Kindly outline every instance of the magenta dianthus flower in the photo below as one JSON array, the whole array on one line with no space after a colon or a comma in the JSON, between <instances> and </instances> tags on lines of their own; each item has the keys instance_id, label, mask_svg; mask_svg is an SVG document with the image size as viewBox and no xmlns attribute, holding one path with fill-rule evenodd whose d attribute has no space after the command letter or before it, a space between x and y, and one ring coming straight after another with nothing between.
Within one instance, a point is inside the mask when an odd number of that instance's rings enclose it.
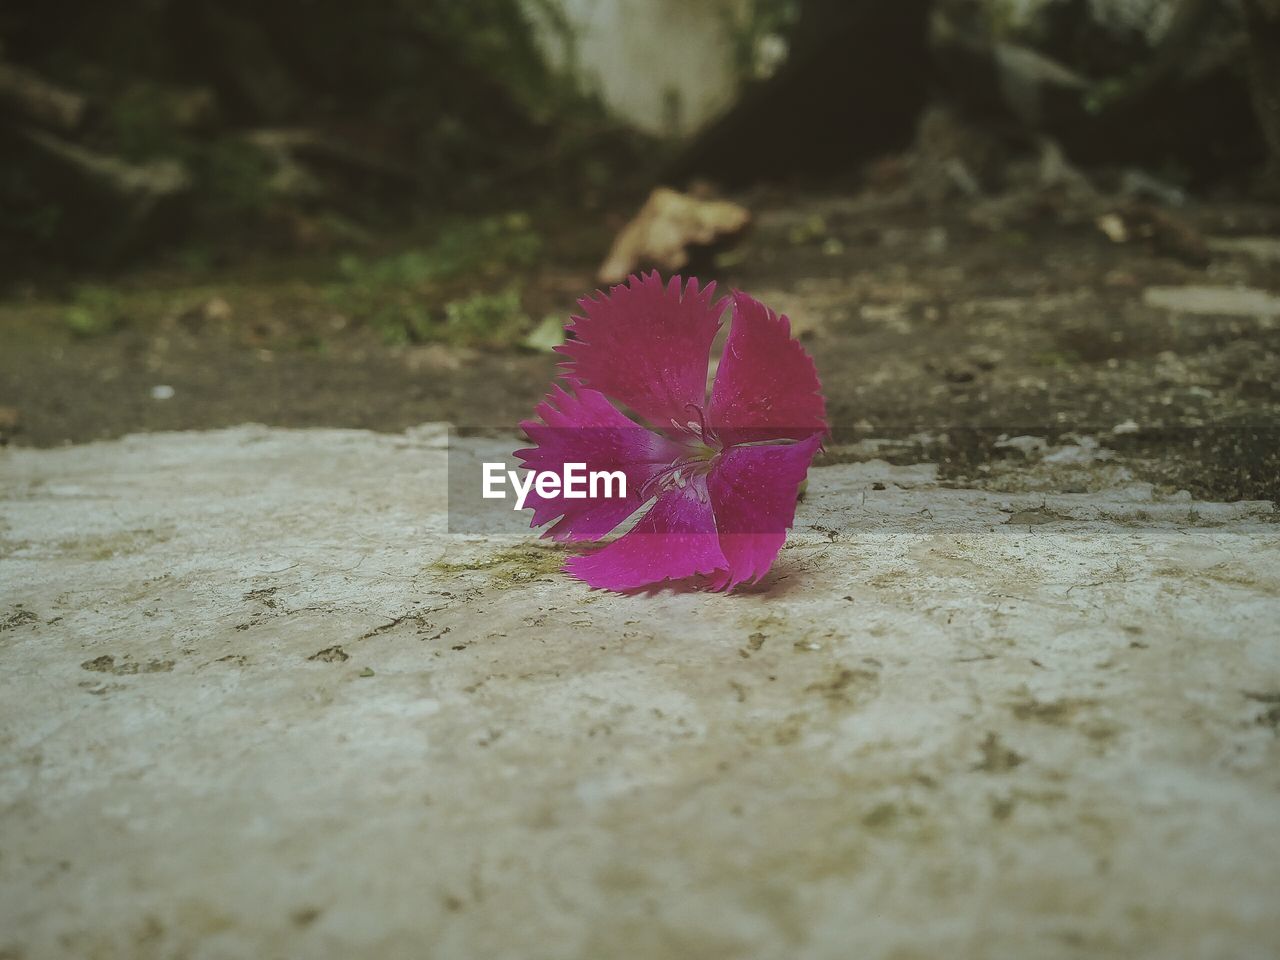
<instances>
[{"instance_id":1,"label":"magenta dianthus flower","mask_svg":"<svg viewBox=\"0 0 1280 960\"><path fill-rule=\"evenodd\" d=\"M621 591L701 577L712 590L729 590L745 581L757 582L770 568L793 521L799 487L827 431L824 402L813 361L790 332L790 322L741 292L732 293L732 322L709 398L707 392L708 362L728 299L713 300L714 286L674 277L664 286L656 271L579 303L584 315L573 317L568 329L575 337L561 346L564 386L556 385L535 411L539 419L520 424L535 446L515 452L529 470L563 472L566 463L586 463L590 470L622 471L626 478L626 496L575 499L529 495L534 528L556 521L543 535L562 541L598 540L651 503L629 531L597 551L571 558L564 569L593 587Z\"/></svg>"}]
</instances>

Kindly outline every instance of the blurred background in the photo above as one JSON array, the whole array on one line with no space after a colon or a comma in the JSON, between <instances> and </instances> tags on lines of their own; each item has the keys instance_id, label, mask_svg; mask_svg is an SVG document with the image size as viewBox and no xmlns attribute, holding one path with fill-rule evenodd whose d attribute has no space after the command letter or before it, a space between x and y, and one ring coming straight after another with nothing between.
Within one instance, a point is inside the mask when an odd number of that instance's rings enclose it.
<instances>
[{"instance_id":1,"label":"blurred background","mask_svg":"<svg viewBox=\"0 0 1280 960\"><path fill-rule=\"evenodd\" d=\"M562 325L578 297L641 267L681 270L743 287L791 314L815 354L847 443L889 427L958 474L999 470L999 435L1103 429L1141 471L1209 497L1274 496L1280 208L1280 2L1260 0L384 0L380 2L205 0L5 0L0 26L0 441L39 445L248 421L398 430L431 419L478 426L516 423L545 391Z\"/></svg>"}]
</instances>

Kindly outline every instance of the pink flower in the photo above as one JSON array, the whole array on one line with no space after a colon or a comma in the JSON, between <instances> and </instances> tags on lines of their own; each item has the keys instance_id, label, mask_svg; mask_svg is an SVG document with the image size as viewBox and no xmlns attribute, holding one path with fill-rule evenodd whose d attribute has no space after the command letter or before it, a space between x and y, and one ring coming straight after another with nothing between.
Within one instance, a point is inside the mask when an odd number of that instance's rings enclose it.
<instances>
[{"instance_id":1,"label":"pink flower","mask_svg":"<svg viewBox=\"0 0 1280 960\"><path fill-rule=\"evenodd\" d=\"M573 317L569 329L576 337L561 346L564 386L556 385L535 411L539 419L521 423L534 446L517 452L527 470L563 472L565 463L586 463L588 471L620 471L626 476L626 497L578 499L529 495L534 527L556 521L543 535L565 541L596 540L608 534L652 500L647 511L630 530L600 550L570 559L564 569L594 587L621 591L703 576L712 590L728 590L745 581L758 581L770 568L793 521L799 487L826 433L825 406L813 361L790 333L789 321L743 293L732 294L732 322L709 400L706 387L709 357L728 299L713 300L714 286L674 277L664 286L656 271L579 303L584 315Z\"/></svg>"}]
</instances>

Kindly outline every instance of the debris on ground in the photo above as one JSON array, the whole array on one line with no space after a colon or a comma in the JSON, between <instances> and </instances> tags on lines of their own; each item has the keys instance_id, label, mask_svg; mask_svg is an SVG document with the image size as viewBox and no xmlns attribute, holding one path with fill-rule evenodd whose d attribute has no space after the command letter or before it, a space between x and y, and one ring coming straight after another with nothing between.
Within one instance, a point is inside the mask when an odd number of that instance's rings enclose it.
<instances>
[{"instance_id":1,"label":"debris on ground","mask_svg":"<svg viewBox=\"0 0 1280 960\"><path fill-rule=\"evenodd\" d=\"M1199 230L1188 220L1150 203L1130 202L1118 207L1112 207L1095 218L1096 227L1113 243L1121 244L1135 242L1144 242L1153 253L1171 257L1197 267L1207 266L1211 259L1210 247Z\"/></svg>"},{"instance_id":2,"label":"debris on ground","mask_svg":"<svg viewBox=\"0 0 1280 960\"><path fill-rule=\"evenodd\" d=\"M692 248L728 243L740 236L751 220L751 214L746 208L727 200L702 198L663 187L654 190L637 214L618 235L597 276L601 283L619 283L631 274L647 267L656 267L667 272L679 271L689 263Z\"/></svg>"},{"instance_id":3,"label":"debris on ground","mask_svg":"<svg viewBox=\"0 0 1280 960\"><path fill-rule=\"evenodd\" d=\"M558 315L548 315L534 329L527 334L521 342L528 349L541 352L550 352L565 341L565 327L564 322Z\"/></svg>"},{"instance_id":4,"label":"debris on ground","mask_svg":"<svg viewBox=\"0 0 1280 960\"><path fill-rule=\"evenodd\" d=\"M1146 305L1188 314L1251 317L1270 319L1280 316L1280 296L1257 288L1188 285L1184 286L1152 286L1143 291L1143 300Z\"/></svg>"}]
</instances>

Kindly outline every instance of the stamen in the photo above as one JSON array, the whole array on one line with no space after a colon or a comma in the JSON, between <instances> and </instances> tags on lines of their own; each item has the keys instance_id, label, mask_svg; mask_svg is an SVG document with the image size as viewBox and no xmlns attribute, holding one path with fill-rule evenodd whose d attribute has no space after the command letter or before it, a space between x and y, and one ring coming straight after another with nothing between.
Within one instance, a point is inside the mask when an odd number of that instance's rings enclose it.
<instances>
[{"instance_id":1,"label":"stamen","mask_svg":"<svg viewBox=\"0 0 1280 960\"><path fill-rule=\"evenodd\" d=\"M685 410L692 410L698 415L698 424L691 422L688 425L690 429L698 432L703 443L710 446L712 443L707 426L705 414L701 406L691 403L685 406Z\"/></svg>"}]
</instances>

